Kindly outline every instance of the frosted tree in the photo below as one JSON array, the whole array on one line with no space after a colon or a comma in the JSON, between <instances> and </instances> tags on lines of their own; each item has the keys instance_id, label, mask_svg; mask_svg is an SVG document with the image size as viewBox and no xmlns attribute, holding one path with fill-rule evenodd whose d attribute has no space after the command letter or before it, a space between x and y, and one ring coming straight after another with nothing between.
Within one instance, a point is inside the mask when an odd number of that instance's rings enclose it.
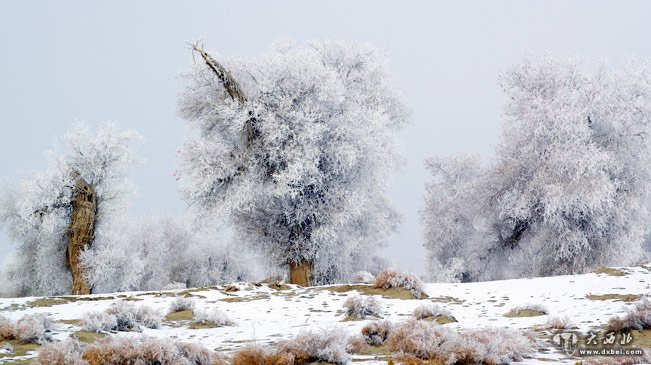
<instances>
[{"instance_id":1,"label":"frosted tree","mask_svg":"<svg viewBox=\"0 0 651 365\"><path fill-rule=\"evenodd\" d=\"M114 230L112 235L97 243L94 248L83 253L83 261L88 267L88 279L96 292L108 292L146 290L159 290L172 283L180 283L187 287L198 287L251 279L261 274L259 259L249 252L238 248L221 232L207 231L195 226L191 220L184 217L154 216L148 216L138 219L118 220L119 230Z\"/></svg>"},{"instance_id":2,"label":"frosted tree","mask_svg":"<svg viewBox=\"0 0 651 365\"><path fill-rule=\"evenodd\" d=\"M485 194L474 199L488 225L478 226L484 238L480 240L471 239L458 246L471 245L480 253L469 266L479 268L482 273L475 278L489 279L530 275L549 275L581 272L598 266L630 264L640 257L644 238L648 230L651 169L649 137L651 109L651 90L647 70L630 63L618 70L609 70L604 64L591 73L575 62L556 60L548 57L536 58L529 57L503 75L502 84L508 98L502 137L496 151L496 158L480 184ZM437 243L429 241L430 246L438 247ZM453 215L457 212L452 208L448 214Z\"/></svg>"},{"instance_id":3,"label":"frosted tree","mask_svg":"<svg viewBox=\"0 0 651 365\"><path fill-rule=\"evenodd\" d=\"M385 195L390 175L401 161L398 153L396 133L408 120L408 111L394 80L390 77L382 53L369 46L343 42L323 41L300 46L287 42L277 43L269 53L253 59L228 59L218 62L201 48L194 48L205 62L187 75L187 88L180 98L180 113L198 133L182 149L178 176L184 198L208 216L231 219L241 241L262 250L279 265L289 265L291 282L303 285L312 285L315 270L351 271L350 266L363 264L396 226L398 216ZM329 280L341 275L332 273Z\"/></svg>"},{"instance_id":4,"label":"frosted tree","mask_svg":"<svg viewBox=\"0 0 651 365\"><path fill-rule=\"evenodd\" d=\"M20 186L5 191L0 202L0 218L16 248L3 265L3 283L8 291L20 295L87 294L92 290L86 279L86 268L80 258L83 251L91 249L94 243L108 236L107 225L116 212L124 208L132 191L131 186L124 176L125 169L134 162L133 142L139 137L133 131L120 129L115 124L105 123L95 135L83 124L76 125L72 131L56 141L53 149L47 153L48 167L45 171L29 173L21 182Z\"/></svg>"}]
</instances>

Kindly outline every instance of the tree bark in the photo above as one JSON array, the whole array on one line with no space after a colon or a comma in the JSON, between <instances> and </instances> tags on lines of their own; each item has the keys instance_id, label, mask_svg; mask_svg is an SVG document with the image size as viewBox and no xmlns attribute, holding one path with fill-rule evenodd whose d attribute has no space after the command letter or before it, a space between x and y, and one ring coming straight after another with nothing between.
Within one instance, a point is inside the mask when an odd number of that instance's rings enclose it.
<instances>
[{"instance_id":1,"label":"tree bark","mask_svg":"<svg viewBox=\"0 0 651 365\"><path fill-rule=\"evenodd\" d=\"M96 220L97 206L95 190L83 179L79 177L76 182L73 195L72 208L72 215L68 233L67 256L67 261L72 277L73 284L72 291L73 295L91 294L91 288L87 281L86 269L80 264L80 256L81 252L90 247L94 238L94 232Z\"/></svg>"},{"instance_id":2,"label":"tree bark","mask_svg":"<svg viewBox=\"0 0 651 365\"><path fill-rule=\"evenodd\" d=\"M302 260L297 262L290 262L289 266L290 270L290 278L289 283L299 285L305 287L313 286L313 277L314 263L310 261L306 260Z\"/></svg>"}]
</instances>

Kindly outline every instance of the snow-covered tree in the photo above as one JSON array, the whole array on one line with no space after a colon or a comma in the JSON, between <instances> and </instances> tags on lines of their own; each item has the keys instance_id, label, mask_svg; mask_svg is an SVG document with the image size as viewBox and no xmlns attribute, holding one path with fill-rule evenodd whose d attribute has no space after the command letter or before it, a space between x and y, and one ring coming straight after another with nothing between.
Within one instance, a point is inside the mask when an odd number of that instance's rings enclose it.
<instances>
[{"instance_id":1,"label":"snow-covered tree","mask_svg":"<svg viewBox=\"0 0 651 365\"><path fill-rule=\"evenodd\" d=\"M343 42L323 41L300 46L287 42L277 43L269 53L253 59L226 59L218 62L200 48L194 47L206 64L195 67L187 77L187 88L180 98L180 112L199 133L186 143L181 152L181 164L178 174L184 198L202 212L232 221L241 240L263 250L279 264L290 266L290 282L311 285L314 269L323 270L334 267L336 272L361 270L366 260L396 226L398 216L385 195L390 175L400 162L395 134L405 123L409 114L394 80L389 75L382 53L369 46ZM338 273L329 278L340 278Z\"/></svg>"},{"instance_id":2,"label":"snow-covered tree","mask_svg":"<svg viewBox=\"0 0 651 365\"><path fill-rule=\"evenodd\" d=\"M629 264L639 259L648 224L651 181L651 147L649 143L651 108L651 86L646 68L630 63L618 70L609 70L604 64L590 73L578 62L552 59L548 57L536 58L529 57L505 73L501 81L508 98L501 141L497 147L495 161L488 168L477 189L469 189L474 203L470 209L481 214L482 220L466 226L462 219L454 221L473 232L466 240L454 245L453 250L429 236L427 245L438 264L445 264L449 255L464 260L454 250L464 255L469 249L478 252L464 269L477 272L473 279L486 279L581 272L598 266ZM460 202L461 209L436 196L445 190L436 189L428 200L441 200L443 208L428 206L424 213L425 222L464 216L469 208ZM448 256L438 254L442 249ZM467 180L457 186L463 188Z\"/></svg>"},{"instance_id":3,"label":"snow-covered tree","mask_svg":"<svg viewBox=\"0 0 651 365\"><path fill-rule=\"evenodd\" d=\"M132 192L131 185L125 177L125 169L134 162L133 142L139 137L133 131L120 129L113 123L103 124L95 135L84 123L74 126L72 131L56 141L53 149L47 153L48 167L45 171L29 173L21 182L20 186L4 191L0 202L0 222L6 227L15 248L3 264L2 290L18 295L48 295L78 293L91 290L85 279L84 264L78 259L82 252L109 235L107 226L116 213L124 208Z\"/></svg>"},{"instance_id":4,"label":"snow-covered tree","mask_svg":"<svg viewBox=\"0 0 651 365\"><path fill-rule=\"evenodd\" d=\"M179 283L187 287L198 287L251 279L260 276L261 272L258 258L248 251L240 249L231 244L227 237L218 237L215 232L198 229L190 219L165 216L148 216L140 219L120 220L117 225L120 229L114 230L111 236L95 245L93 249L84 252L83 257L85 264L89 267L88 276L89 281L97 292L107 292L145 290L159 290L172 283Z\"/></svg>"}]
</instances>

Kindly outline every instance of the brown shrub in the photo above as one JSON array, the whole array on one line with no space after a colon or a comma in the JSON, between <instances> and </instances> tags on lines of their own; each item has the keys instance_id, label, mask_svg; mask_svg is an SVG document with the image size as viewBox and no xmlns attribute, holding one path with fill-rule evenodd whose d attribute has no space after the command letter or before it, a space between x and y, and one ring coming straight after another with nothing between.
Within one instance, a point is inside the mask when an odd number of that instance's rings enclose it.
<instances>
[{"instance_id":1,"label":"brown shrub","mask_svg":"<svg viewBox=\"0 0 651 365\"><path fill-rule=\"evenodd\" d=\"M231 361L231 365L265 365L269 359L272 354L272 352L270 348L266 346L258 344L247 344L247 345L235 351L232 357Z\"/></svg>"},{"instance_id":2,"label":"brown shrub","mask_svg":"<svg viewBox=\"0 0 651 365\"><path fill-rule=\"evenodd\" d=\"M614 332L626 331L634 329L640 330L651 329L651 302L646 297L635 304L634 308L630 309L623 317L612 317L608 322L607 327L608 331L616 331Z\"/></svg>"},{"instance_id":3,"label":"brown shrub","mask_svg":"<svg viewBox=\"0 0 651 365\"><path fill-rule=\"evenodd\" d=\"M547 328L554 329L569 329L574 328L577 326L566 316L562 317L551 317L547 320L546 325Z\"/></svg>"},{"instance_id":4,"label":"brown shrub","mask_svg":"<svg viewBox=\"0 0 651 365\"><path fill-rule=\"evenodd\" d=\"M390 321L376 321L367 324L362 328L361 333L365 342L370 345L375 346L384 344L384 343L388 337L390 332L393 325Z\"/></svg>"},{"instance_id":5,"label":"brown shrub","mask_svg":"<svg viewBox=\"0 0 651 365\"><path fill-rule=\"evenodd\" d=\"M15 328L14 323L5 317L1 316L0 317L0 341L5 340L11 340L15 339Z\"/></svg>"}]
</instances>

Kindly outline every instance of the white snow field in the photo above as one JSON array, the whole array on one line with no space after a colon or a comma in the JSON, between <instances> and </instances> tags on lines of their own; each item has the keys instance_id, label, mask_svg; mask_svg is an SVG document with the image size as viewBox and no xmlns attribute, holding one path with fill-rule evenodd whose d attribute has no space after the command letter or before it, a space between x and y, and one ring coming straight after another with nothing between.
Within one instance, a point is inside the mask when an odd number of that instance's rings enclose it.
<instances>
[{"instance_id":1,"label":"white snow field","mask_svg":"<svg viewBox=\"0 0 651 365\"><path fill-rule=\"evenodd\" d=\"M217 328L189 329L187 321L165 321L160 329L143 329L142 333L134 332L110 332L110 336L146 336L167 337L202 344L208 348L229 353L249 342L274 343L281 339L289 338L306 329L342 327L352 335L359 334L362 326L372 320L344 321L343 304L347 297L357 295L356 289L367 295L382 292L378 289L371 291L369 285L338 285L307 288L292 286L272 286L265 284L243 282L225 286L154 292L133 292L75 297L45 298L0 298L0 315L16 321L26 314L42 313L51 316L56 322L53 336L55 340L64 340L81 329L77 321L87 312L102 311L115 302L127 300L139 305L147 305L166 314L176 294L193 298L196 311L218 308L227 314L236 324ZM413 310L424 303L433 302L449 310L457 322L442 325L457 329L491 326L535 330L540 340L540 351L520 363L527 364L573 364L585 358L567 356L551 342L552 331L541 329L550 317L567 317L578 326L575 331L585 334L589 331L596 331L614 315L622 315L639 297L651 295L651 265L603 270L591 274L473 283L425 284L426 299L397 299L394 290L385 291L384 296L376 294L384 308L384 319L399 321L409 318ZM510 308L528 304L541 304L549 314L531 317L504 317ZM354 362L387 363L387 355L353 355ZM0 355L0 364L10 363L36 356L35 350L19 358L4 350ZM644 347L645 333L634 331L633 336L640 336L632 345Z\"/></svg>"}]
</instances>

